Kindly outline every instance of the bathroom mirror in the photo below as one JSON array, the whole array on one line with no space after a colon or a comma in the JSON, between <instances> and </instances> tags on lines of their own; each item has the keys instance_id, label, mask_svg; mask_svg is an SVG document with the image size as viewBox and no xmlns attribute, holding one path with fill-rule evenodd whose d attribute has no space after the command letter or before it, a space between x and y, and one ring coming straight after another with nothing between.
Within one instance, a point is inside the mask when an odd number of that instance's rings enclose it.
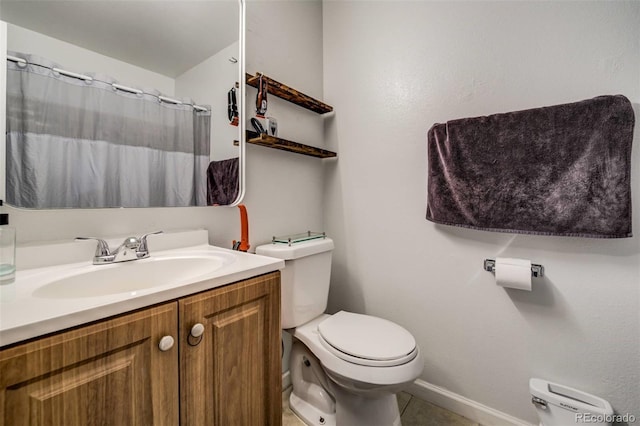
<instances>
[{"instance_id":1,"label":"bathroom mirror","mask_svg":"<svg viewBox=\"0 0 640 426\"><path fill-rule=\"evenodd\" d=\"M2 167L0 198L16 207L33 209L237 205L244 195L244 150L245 130L243 120L233 120L234 115L243 116L244 82L244 0L186 1L182 0L108 1L0 0L0 19L6 23L6 68L6 137L0 143L7 162Z\"/></svg>"}]
</instances>

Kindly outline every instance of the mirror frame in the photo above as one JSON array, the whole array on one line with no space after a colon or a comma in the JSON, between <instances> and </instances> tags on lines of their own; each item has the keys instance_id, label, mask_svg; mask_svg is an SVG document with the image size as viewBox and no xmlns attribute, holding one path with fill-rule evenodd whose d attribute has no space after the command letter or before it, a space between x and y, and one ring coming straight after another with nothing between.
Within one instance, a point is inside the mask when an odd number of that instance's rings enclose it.
<instances>
[{"instance_id":1,"label":"mirror frame","mask_svg":"<svg viewBox=\"0 0 640 426\"><path fill-rule=\"evenodd\" d=\"M181 208L220 207L234 207L240 204L245 196L246 188L246 148L246 101L245 97L246 79L245 49L246 21L246 0L237 0L239 9L239 55L238 80L239 86L237 100L239 104L239 121L238 125L239 137L238 156L239 160L238 183L238 196L231 204L220 206L186 206ZM5 135L0 141L0 200L6 200L6 72L7 50L7 22L0 20L0 60L3 64L0 68L0 134ZM16 209L33 211L96 210L107 210L113 208L124 208L122 207L94 208L82 209L78 208L64 209L27 209L11 206ZM130 207L134 208L155 208L153 207ZM156 207L160 209L169 207Z\"/></svg>"},{"instance_id":2,"label":"mirror frame","mask_svg":"<svg viewBox=\"0 0 640 426\"><path fill-rule=\"evenodd\" d=\"M238 102L240 102L238 127L240 132L239 139L239 170L238 195L235 201L225 207L234 207L238 205L243 201L246 190L246 180L245 176L246 170L246 102L245 94L246 88L246 58L245 54L246 24L246 0L238 0L239 8L239 57L239 73L238 80L239 84L238 93ZM0 190L5 190L1 185Z\"/></svg>"},{"instance_id":3,"label":"mirror frame","mask_svg":"<svg viewBox=\"0 0 640 426\"><path fill-rule=\"evenodd\" d=\"M3 66L0 67L0 134L4 135L0 141L0 200L3 200L3 204L6 197L6 78L7 68L6 64L7 58L7 26L6 22L0 20L0 50L0 61L2 61Z\"/></svg>"}]
</instances>

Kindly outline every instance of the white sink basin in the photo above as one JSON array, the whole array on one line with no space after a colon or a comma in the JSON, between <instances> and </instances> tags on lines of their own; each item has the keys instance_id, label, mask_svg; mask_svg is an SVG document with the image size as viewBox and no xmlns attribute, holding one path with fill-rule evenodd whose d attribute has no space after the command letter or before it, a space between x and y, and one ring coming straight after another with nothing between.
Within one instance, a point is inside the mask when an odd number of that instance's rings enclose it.
<instances>
[{"instance_id":1,"label":"white sink basin","mask_svg":"<svg viewBox=\"0 0 640 426\"><path fill-rule=\"evenodd\" d=\"M16 258L19 265L14 283L0 285L0 347L157 304L167 302L284 268L283 260L211 246L207 229L167 232L149 237L150 258L106 265L92 265L90 260L95 250L95 243L90 241L64 241L18 246ZM107 241L112 246L121 243L124 235Z\"/></svg>"},{"instance_id":2,"label":"white sink basin","mask_svg":"<svg viewBox=\"0 0 640 426\"><path fill-rule=\"evenodd\" d=\"M163 257L158 257L106 265L93 265L80 267L61 277L52 277L49 282L36 289L33 293L33 297L52 299L61 299L95 297L123 293L129 293L133 295L142 290L185 282L191 282L198 277L211 273L234 261L231 256L219 254L213 255L202 255Z\"/></svg>"}]
</instances>

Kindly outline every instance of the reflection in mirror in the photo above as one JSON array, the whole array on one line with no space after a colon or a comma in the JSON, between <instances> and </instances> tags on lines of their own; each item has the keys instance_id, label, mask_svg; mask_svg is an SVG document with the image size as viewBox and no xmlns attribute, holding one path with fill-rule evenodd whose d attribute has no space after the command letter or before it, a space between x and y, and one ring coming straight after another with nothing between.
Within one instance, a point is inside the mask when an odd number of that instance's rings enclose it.
<instances>
[{"instance_id":1,"label":"reflection in mirror","mask_svg":"<svg viewBox=\"0 0 640 426\"><path fill-rule=\"evenodd\" d=\"M237 204L242 196L244 133L238 115L242 113L243 83L243 39L244 5L240 0L192 1L83 1L3 1L0 18L7 23L7 102L6 173L6 201L16 207L43 208L157 207Z\"/></svg>"}]
</instances>

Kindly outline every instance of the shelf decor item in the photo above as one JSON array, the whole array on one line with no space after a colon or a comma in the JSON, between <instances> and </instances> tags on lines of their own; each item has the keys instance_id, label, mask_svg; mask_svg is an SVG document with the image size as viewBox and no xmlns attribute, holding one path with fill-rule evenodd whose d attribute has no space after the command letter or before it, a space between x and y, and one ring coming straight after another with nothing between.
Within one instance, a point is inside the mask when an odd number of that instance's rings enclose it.
<instances>
[{"instance_id":1,"label":"shelf decor item","mask_svg":"<svg viewBox=\"0 0 640 426\"><path fill-rule=\"evenodd\" d=\"M272 118L268 116L266 130L257 132L247 131L247 143L268 147L310 156L318 158L333 158L338 156L335 152L330 151L277 137L277 122ZM261 86L266 84L270 94L302 107L313 112L320 114L325 114L333 112L333 107L281 83L261 73L256 73L255 77L246 73L246 84L256 88L260 91ZM273 131L271 124L272 122L276 124Z\"/></svg>"}]
</instances>

